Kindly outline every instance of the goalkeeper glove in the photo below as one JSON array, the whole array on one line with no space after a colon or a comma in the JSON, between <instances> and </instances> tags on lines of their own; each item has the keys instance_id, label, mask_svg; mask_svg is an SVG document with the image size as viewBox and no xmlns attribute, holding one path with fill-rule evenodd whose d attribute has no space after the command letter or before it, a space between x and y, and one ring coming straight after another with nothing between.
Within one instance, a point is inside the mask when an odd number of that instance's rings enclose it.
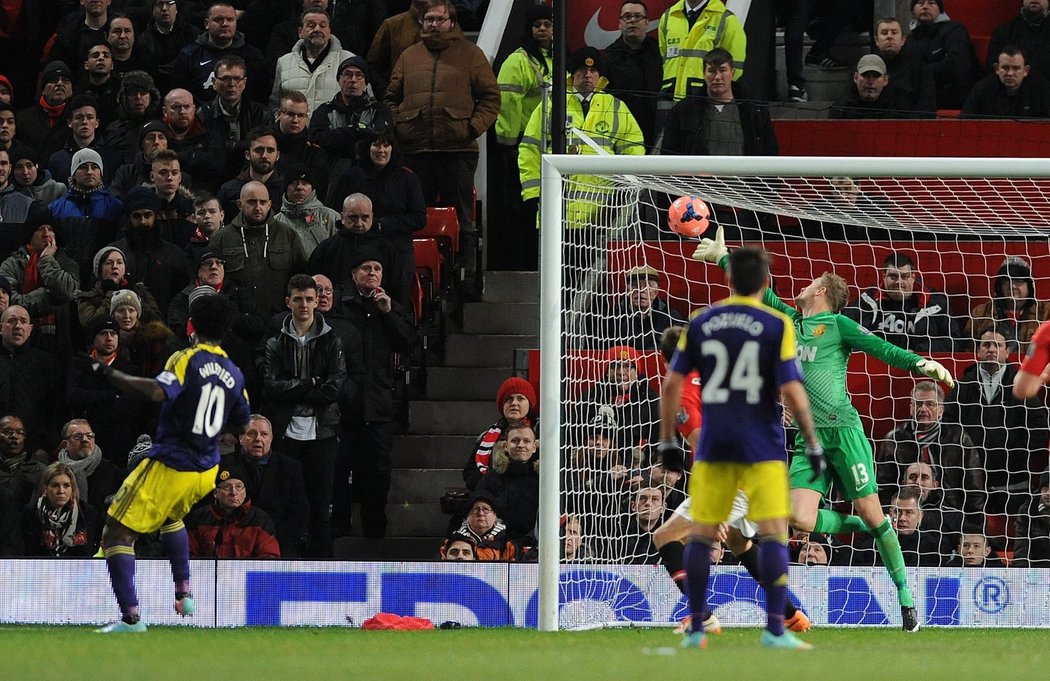
<instances>
[{"instance_id":1,"label":"goalkeeper glove","mask_svg":"<svg viewBox=\"0 0 1050 681\"><path fill-rule=\"evenodd\" d=\"M823 448L820 442L806 443L805 453L812 469L812 474L810 478L810 482L815 482L820 479L824 472L826 467Z\"/></svg>"},{"instance_id":2,"label":"goalkeeper glove","mask_svg":"<svg viewBox=\"0 0 1050 681\"><path fill-rule=\"evenodd\" d=\"M685 469L685 461L684 452L677 442L662 440L657 444L657 453L662 467L669 471L684 473Z\"/></svg>"},{"instance_id":3,"label":"goalkeeper glove","mask_svg":"<svg viewBox=\"0 0 1050 681\"><path fill-rule=\"evenodd\" d=\"M954 379L946 368L938 362L930 359L923 359L916 363L916 369L922 374L928 377L944 383L950 388L954 387L955 383Z\"/></svg>"},{"instance_id":4,"label":"goalkeeper glove","mask_svg":"<svg viewBox=\"0 0 1050 681\"><path fill-rule=\"evenodd\" d=\"M728 250L725 245L724 232L724 228L719 226L716 231L714 239L705 238L700 240L699 244L694 251L691 257L694 260L702 261L712 263L717 265L722 257L728 254Z\"/></svg>"}]
</instances>

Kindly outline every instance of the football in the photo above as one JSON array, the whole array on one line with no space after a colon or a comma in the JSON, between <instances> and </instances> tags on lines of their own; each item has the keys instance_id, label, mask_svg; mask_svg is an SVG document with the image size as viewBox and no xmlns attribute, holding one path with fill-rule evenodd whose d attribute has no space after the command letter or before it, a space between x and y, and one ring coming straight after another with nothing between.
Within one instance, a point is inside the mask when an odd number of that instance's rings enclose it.
<instances>
[{"instance_id":1,"label":"football","mask_svg":"<svg viewBox=\"0 0 1050 681\"><path fill-rule=\"evenodd\" d=\"M668 226L671 231L683 237L690 238L697 238L708 229L710 212L708 205L700 198L689 196L680 196L671 204L668 215Z\"/></svg>"}]
</instances>

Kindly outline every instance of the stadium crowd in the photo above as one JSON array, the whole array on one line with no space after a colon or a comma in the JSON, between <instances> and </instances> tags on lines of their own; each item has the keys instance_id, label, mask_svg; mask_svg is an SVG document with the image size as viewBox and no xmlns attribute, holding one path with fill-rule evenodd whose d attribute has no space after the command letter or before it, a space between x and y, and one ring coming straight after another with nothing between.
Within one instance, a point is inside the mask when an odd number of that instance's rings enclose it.
<instances>
[{"instance_id":1,"label":"stadium crowd","mask_svg":"<svg viewBox=\"0 0 1050 681\"><path fill-rule=\"evenodd\" d=\"M245 373L255 415L245 435L229 441L216 494L186 519L195 556L329 557L334 537L350 534L350 502L361 503L361 530L367 538L384 537L395 417L393 356L411 352L417 342L410 298L415 269L412 239L437 201L454 206L459 224L463 300L481 295L473 188L480 136L492 127L498 182L491 199L505 210L490 226L490 263L535 270L540 157L551 126L539 102L552 77L553 19L547 6L529 6L518 48L494 70L462 31L477 29L487 3L468 0L17 0L0 7L0 221L0 363L0 554L93 556L107 499L147 450L154 413L74 365L81 351L129 373L153 377L194 336L187 309L196 295L220 295L235 321L223 348ZM919 561L989 561L993 548L1023 564L1048 565L1046 455L1048 419L1042 400L1018 402L1009 396L1015 357L1050 313L1050 303L1038 299L1029 262L1009 259L997 275L994 298L962 320L917 282L915 259L902 253L883 263L883 279L853 302L846 312L892 342L917 351L977 351L976 362L951 395L920 382L913 393L912 415L878 444L879 473L888 510ZM570 153L776 155L768 107L741 87L749 36L721 0L680 1L656 17L643 2L620 2L620 37L603 52L587 47L568 55L568 110L587 139L570 139ZM660 298L660 272L646 266L631 272L628 291L594 329L604 342L603 376L574 402L573 463L565 473L566 513L562 524L566 559L653 561L660 555L650 535L684 496L685 479L652 463L657 397L640 361L685 314ZM931 118L938 109L960 109L964 117L1050 118L1048 0L1022 1L1018 17L995 31L982 67L964 26L951 20L945 0L914 0L910 18L879 19L871 29L875 50L850 67L826 51L842 14L833 8L818 25L821 36L803 60L798 1L787 25L789 98L807 101L801 66L854 70L849 92L829 108L833 118ZM534 560L538 485L537 396L528 382L511 378L498 390L496 422L480 435L463 469L469 495L452 515L442 559ZM871 549L816 536L800 539L799 563L864 561ZM599 188L568 203L569 224L590 223L604 195ZM1012 541L1008 548L983 520L987 514L1007 514ZM737 214L741 236L761 228L762 216ZM853 196L856 210L880 209Z\"/></svg>"}]
</instances>

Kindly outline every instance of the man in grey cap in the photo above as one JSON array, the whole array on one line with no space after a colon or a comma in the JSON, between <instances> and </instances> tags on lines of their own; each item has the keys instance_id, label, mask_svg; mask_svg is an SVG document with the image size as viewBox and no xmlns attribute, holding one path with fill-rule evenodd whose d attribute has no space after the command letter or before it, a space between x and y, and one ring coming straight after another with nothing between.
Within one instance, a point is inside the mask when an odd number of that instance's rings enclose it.
<instances>
[{"instance_id":1,"label":"man in grey cap","mask_svg":"<svg viewBox=\"0 0 1050 681\"><path fill-rule=\"evenodd\" d=\"M853 76L853 84L847 96L834 104L828 117L835 119L882 119L923 118L930 117L930 113L912 111L910 98L903 96L892 87L885 62L879 55L869 54L860 58Z\"/></svg>"},{"instance_id":2,"label":"man in grey cap","mask_svg":"<svg viewBox=\"0 0 1050 681\"><path fill-rule=\"evenodd\" d=\"M82 149L74 153L70 168L71 182L66 194L48 205L57 240L65 245L66 253L80 266L80 280L86 282L92 280L91 259L102 245L112 242L117 232L117 226L122 210L122 203L107 192L102 184L103 160L97 152L91 149Z\"/></svg>"},{"instance_id":3,"label":"man in grey cap","mask_svg":"<svg viewBox=\"0 0 1050 681\"><path fill-rule=\"evenodd\" d=\"M73 75L68 65L60 61L52 61L44 67L41 77L41 95L33 105L17 112L16 119L19 141L35 149L45 158L61 148L67 132L64 120L65 107L73 92Z\"/></svg>"}]
</instances>

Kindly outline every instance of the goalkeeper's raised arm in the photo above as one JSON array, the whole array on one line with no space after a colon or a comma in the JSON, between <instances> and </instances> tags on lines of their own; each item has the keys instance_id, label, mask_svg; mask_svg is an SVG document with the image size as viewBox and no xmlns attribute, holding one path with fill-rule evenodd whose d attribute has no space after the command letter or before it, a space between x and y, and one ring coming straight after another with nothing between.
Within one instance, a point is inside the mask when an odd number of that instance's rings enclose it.
<instances>
[{"instance_id":1,"label":"goalkeeper's raised arm","mask_svg":"<svg viewBox=\"0 0 1050 681\"><path fill-rule=\"evenodd\" d=\"M817 354L827 355L829 351L841 353L843 367L850 351L857 350L897 368L917 373L944 383L950 388L954 386L954 380L948 370L941 364L901 348L869 332L854 321L840 314L848 301L848 290L845 280L831 272L825 272L798 293L795 300L797 309L785 303L770 289L766 290L763 301L767 305L793 317L799 333L800 348L799 354L808 375L808 364L817 361ZM716 264L725 270L728 260L728 249L725 244L723 228L719 227L713 239L702 239L692 255L692 259ZM815 323L811 336L803 326L803 319L808 320L824 313L832 313L831 317L811 320ZM816 342L808 346L803 342L808 336ZM838 333L827 334L833 324Z\"/></svg>"}]
</instances>

